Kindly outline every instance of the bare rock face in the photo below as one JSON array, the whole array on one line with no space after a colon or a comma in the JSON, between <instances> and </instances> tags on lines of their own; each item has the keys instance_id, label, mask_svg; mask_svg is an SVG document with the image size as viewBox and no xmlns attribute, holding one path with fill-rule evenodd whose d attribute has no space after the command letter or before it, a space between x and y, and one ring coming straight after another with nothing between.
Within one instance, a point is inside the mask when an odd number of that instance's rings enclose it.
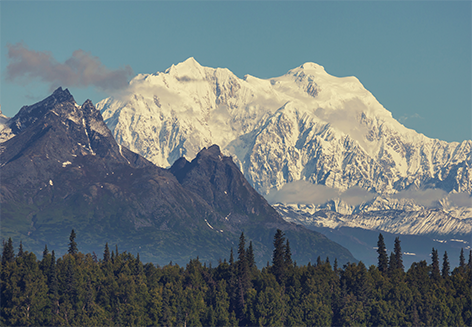
<instances>
[{"instance_id":1,"label":"bare rock face","mask_svg":"<svg viewBox=\"0 0 472 327\"><path fill-rule=\"evenodd\" d=\"M4 123L11 131L11 136L0 144L0 202L2 210L2 222L1 237L22 240L25 249L40 254L45 244L59 254L66 250L70 230L74 229L78 235L79 247L82 251L101 253L106 243L119 245L122 251L139 253L143 260L163 264L171 262L185 264L192 258L215 262L227 256L242 232L254 243L257 261L265 262L271 258L273 236L277 228L284 230L291 239L295 256L299 262L313 261L319 256L337 258L343 262L355 260L349 251L319 234L287 222L250 186L230 157L224 157L217 145L202 150L191 163L182 158L169 170L158 167L141 156L117 144L100 113L88 99L82 106L77 105L69 91L59 88L49 97L35 105L23 107L16 116Z\"/></svg>"}]
</instances>

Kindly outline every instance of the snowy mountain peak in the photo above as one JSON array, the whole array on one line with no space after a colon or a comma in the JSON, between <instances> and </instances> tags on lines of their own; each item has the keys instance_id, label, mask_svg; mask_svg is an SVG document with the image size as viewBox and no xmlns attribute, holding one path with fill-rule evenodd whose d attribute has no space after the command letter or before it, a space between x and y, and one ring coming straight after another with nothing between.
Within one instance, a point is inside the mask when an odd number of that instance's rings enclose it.
<instances>
[{"instance_id":1,"label":"snowy mountain peak","mask_svg":"<svg viewBox=\"0 0 472 327\"><path fill-rule=\"evenodd\" d=\"M173 65L164 72L175 77L179 80L185 82L190 81L195 78L200 79L205 76L205 70L192 56L186 60L176 65Z\"/></svg>"},{"instance_id":2,"label":"snowy mountain peak","mask_svg":"<svg viewBox=\"0 0 472 327\"><path fill-rule=\"evenodd\" d=\"M322 66L318 64L311 62L307 62L300 66L300 69L302 69L306 71L318 73L326 73L325 68Z\"/></svg>"},{"instance_id":3,"label":"snowy mountain peak","mask_svg":"<svg viewBox=\"0 0 472 327\"><path fill-rule=\"evenodd\" d=\"M461 144L430 139L401 125L355 77L336 77L327 73L323 66L309 62L291 70L285 75L268 79L262 79L248 75L242 80L227 69L202 67L193 58L167 69L165 74L139 76L132 82L141 87L127 98L118 100L109 97L96 105L118 142L163 167L169 167L182 155L191 161L203 147L218 144L225 155L231 155L251 184L263 195L282 189L284 185L300 180L322 185L341 192L355 187L379 194L394 194L410 188L439 188L446 192L472 192L471 153L472 141L465 141Z\"/></svg>"}]
</instances>

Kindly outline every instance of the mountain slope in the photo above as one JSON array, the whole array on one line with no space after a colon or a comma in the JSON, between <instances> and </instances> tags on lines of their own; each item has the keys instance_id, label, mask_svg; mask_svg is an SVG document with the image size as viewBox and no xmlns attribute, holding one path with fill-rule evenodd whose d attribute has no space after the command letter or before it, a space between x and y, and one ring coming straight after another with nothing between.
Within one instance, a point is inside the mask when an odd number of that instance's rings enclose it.
<instances>
[{"instance_id":1,"label":"mountain slope","mask_svg":"<svg viewBox=\"0 0 472 327\"><path fill-rule=\"evenodd\" d=\"M205 148L197 154L196 158L190 162L183 158L178 159L170 169L185 189L196 194L213 207L218 214L214 219L208 217L204 219L210 229L218 233L244 231L246 237L256 242L256 252L263 250L265 258L271 258L271 252L257 247L258 242L269 244L277 228L282 229L291 243L295 242L295 246L291 246L292 254L297 257L303 262L313 261L313 257L308 253L313 249L317 248L324 253L320 257L347 256L339 246L320 234L315 236L308 234L306 229L297 224L288 223L282 219L278 213L268 204L266 200L251 187L230 157L224 156L216 144L207 149Z\"/></svg>"},{"instance_id":2,"label":"mountain slope","mask_svg":"<svg viewBox=\"0 0 472 327\"><path fill-rule=\"evenodd\" d=\"M129 93L118 98L108 98L96 104L118 142L157 164L165 167L171 165L183 155L189 160L195 157L199 150L212 144L219 144L223 153L230 155L254 188L273 202L310 204L347 214L359 214L379 210L379 202L371 199L382 198L382 208L422 211L440 208L442 212L438 219L447 219L448 215L457 218L471 218L472 166L472 141L448 142L428 138L400 124L355 77L340 78L329 75L322 66L309 62L279 77L266 80L247 75L242 80L226 69L202 67L192 57L184 62L171 67L164 72L137 75L130 83ZM293 182L304 181L325 187L315 190ZM290 191L297 202L289 202L283 188L293 184ZM345 192L357 195L347 198ZM339 205L331 206L332 200Z\"/></svg>"},{"instance_id":3,"label":"mountain slope","mask_svg":"<svg viewBox=\"0 0 472 327\"><path fill-rule=\"evenodd\" d=\"M46 244L59 254L67 249L68 238L71 228L76 230L79 247L82 251L101 253L106 242L119 245L122 251L139 252L143 260L163 264L171 261L183 264L198 256L204 261L215 261L228 256L230 248L236 246L240 233L244 230L254 243L257 261L264 262L270 259L273 236L277 227L285 230L293 243L295 259L301 262L314 261L318 255L336 257L342 262L355 260L347 250L319 234L286 222L247 183L230 158L223 158L217 146L203 151L195 163L182 162L171 170L161 169L140 156L117 144L98 111L89 100L80 107L67 90L59 88L48 98L32 106L23 107L16 116L5 122L4 126L11 130L9 139L0 144L0 155L2 228L1 233L2 238L12 237L16 240L22 240L26 249L40 253ZM228 201L220 203L221 191L218 185L234 185ZM236 206L242 196L252 200L245 203L252 207L249 212ZM215 185L213 163L222 159L218 181ZM231 213L240 220L225 219ZM218 194L214 200L205 194ZM193 171L198 171L198 176L191 177Z\"/></svg>"}]
</instances>

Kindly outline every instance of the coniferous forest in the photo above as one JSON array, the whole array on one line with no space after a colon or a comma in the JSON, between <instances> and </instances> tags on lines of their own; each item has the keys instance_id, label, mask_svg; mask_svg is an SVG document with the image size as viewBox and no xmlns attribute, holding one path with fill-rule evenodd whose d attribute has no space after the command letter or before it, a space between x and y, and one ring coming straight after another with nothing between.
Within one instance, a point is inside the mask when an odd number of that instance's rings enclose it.
<instances>
[{"instance_id":1,"label":"coniferous forest","mask_svg":"<svg viewBox=\"0 0 472 327\"><path fill-rule=\"evenodd\" d=\"M77 246L75 232L71 232L68 253L58 259L46 246L40 261L33 253L24 251L21 244L15 254L12 240L4 241L1 262L1 326L10 326L253 326L350 326L355 325L380 326L472 326L472 267L471 250L467 262L463 250L460 255L460 267L450 268L447 252L442 256L433 248L430 263L423 261L413 264L406 272L403 266L400 240L396 238L393 252L388 256L381 233L378 242L378 265L367 267L361 262L338 267L337 261L330 258L318 258L317 262L302 267L292 261L289 241L279 229L274 237L273 259L264 268L256 267L252 245L241 235L237 252L230 251L228 260L221 261L214 267L193 259L184 268L170 263L163 267L142 263L139 257L105 245L103 255L81 253Z\"/></svg>"}]
</instances>

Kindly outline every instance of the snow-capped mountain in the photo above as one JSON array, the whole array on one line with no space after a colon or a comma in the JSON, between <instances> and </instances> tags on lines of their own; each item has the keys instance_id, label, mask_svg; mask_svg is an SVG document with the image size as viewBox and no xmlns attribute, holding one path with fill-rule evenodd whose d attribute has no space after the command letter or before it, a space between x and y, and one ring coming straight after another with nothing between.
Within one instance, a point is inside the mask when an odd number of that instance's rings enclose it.
<instances>
[{"instance_id":1,"label":"snow-capped mountain","mask_svg":"<svg viewBox=\"0 0 472 327\"><path fill-rule=\"evenodd\" d=\"M242 80L227 69L203 67L192 58L171 67L164 72L137 75L130 83L129 92L119 97L103 99L97 106L118 142L160 166L168 167L182 155L192 160L201 148L218 143L224 153L231 155L253 187L263 195L274 198L297 180L324 187L339 200L344 213L366 212L378 208L367 205L375 198L381 196L392 203L407 203L404 198L415 199L430 195L434 189L436 198L434 206L444 207L448 194L466 194L465 206L470 208L470 194L472 190L472 176L470 172L472 141L447 142L429 138L401 125L355 77L335 77L328 74L322 66L312 63L306 63L279 77L268 79L260 79L247 74ZM302 198L305 204L322 204L330 201L316 195L306 198L306 189L297 183L295 198ZM365 192L359 201L343 200L342 194L355 190ZM432 205L413 201L413 210L422 210ZM450 212L462 212L456 204L449 204Z\"/></svg>"},{"instance_id":2,"label":"snow-capped mountain","mask_svg":"<svg viewBox=\"0 0 472 327\"><path fill-rule=\"evenodd\" d=\"M344 215L331 210L317 210L314 206L289 204L290 205L276 204L273 207L283 216L286 221L292 222L310 227L325 227L333 229L344 227L362 228L363 229L383 231L395 234L417 235L432 234L436 235L453 234L463 234L467 235L472 233L472 218L458 218L454 217L440 209L423 209L414 211L400 210L387 210L371 211L348 215Z\"/></svg>"}]
</instances>

